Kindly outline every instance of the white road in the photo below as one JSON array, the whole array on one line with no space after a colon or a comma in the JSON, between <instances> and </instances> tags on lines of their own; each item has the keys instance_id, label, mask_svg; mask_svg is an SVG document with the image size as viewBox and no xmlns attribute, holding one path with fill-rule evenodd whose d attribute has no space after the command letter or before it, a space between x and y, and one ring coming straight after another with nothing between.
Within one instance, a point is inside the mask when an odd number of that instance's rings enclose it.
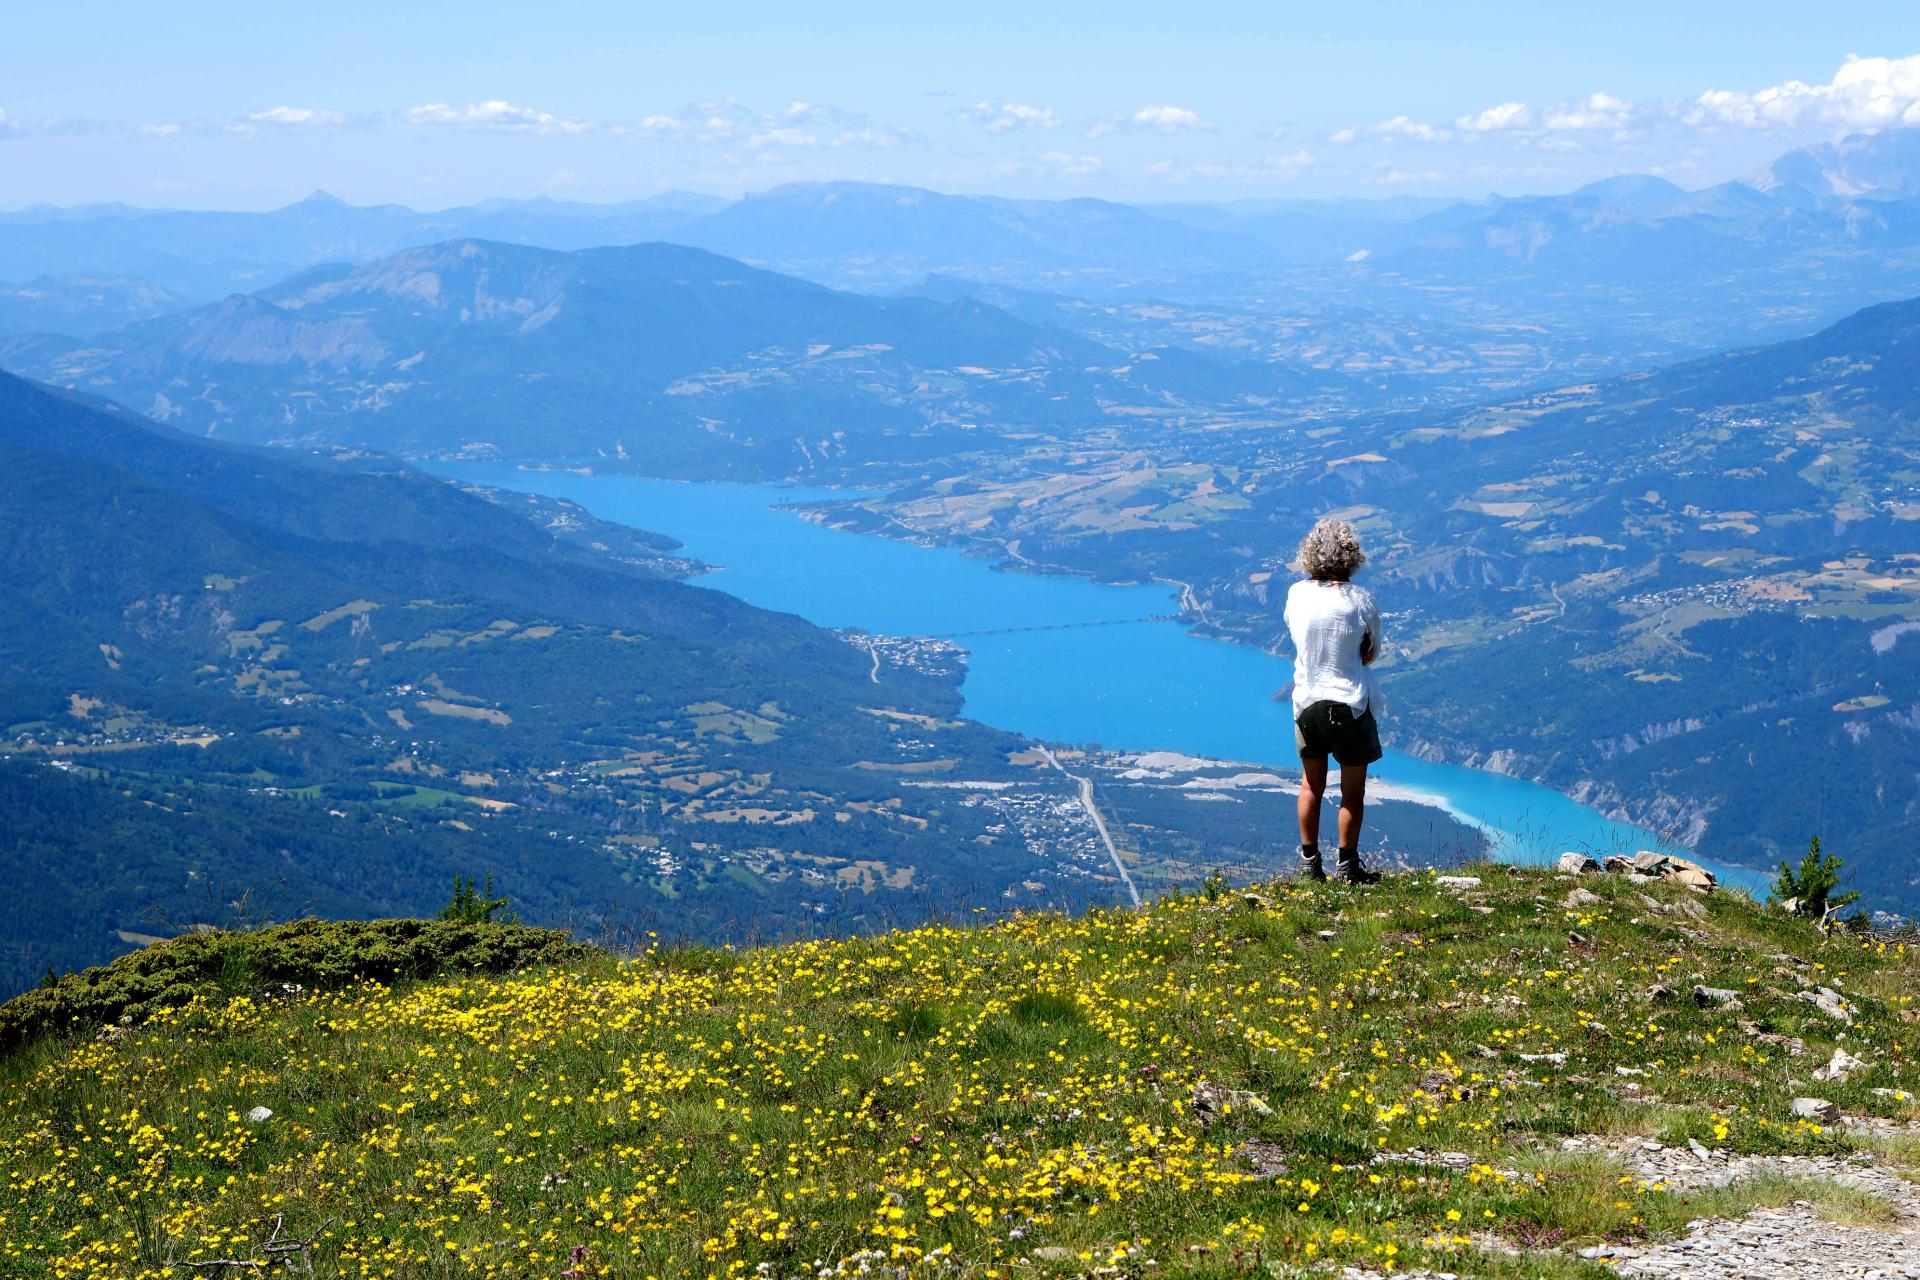
<instances>
[{"instance_id":1,"label":"white road","mask_svg":"<svg viewBox=\"0 0 1920 1280\"><path fill-rule=\"evenodd\" d=\"M1054 768L1079 784L1081 804L1093 822L1099 835L1134 906L1142 906L1142 899L1132 878L1120 856L1107 824L1095 801L1093 784L1090 778L1068 772L1046 746L1037 744L1037 748Z\"/></svg>"}]
</instances>

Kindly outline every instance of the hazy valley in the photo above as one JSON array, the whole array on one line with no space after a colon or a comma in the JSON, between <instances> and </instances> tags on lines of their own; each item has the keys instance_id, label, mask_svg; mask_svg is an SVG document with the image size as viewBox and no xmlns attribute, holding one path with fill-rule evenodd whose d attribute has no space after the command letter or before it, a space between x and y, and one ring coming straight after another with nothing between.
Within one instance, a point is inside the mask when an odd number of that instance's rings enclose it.
<instances>
[{"instance_id":1,"label":"hazy valley","mask_svg":"<svg viewBox=\"0 0 1920 1280\"><path fill-rule=\"evenodd\" d=\"M1920 907L1909 851L1916 815L1920 487L1914 303L1885 304L1814 330L1865 300L1920 292L1920 156L1898 131L1789 155L1747 182L1690 192L1656 179L1614 179L1559 198L1155 207L997 200L828 183L780 189L733 204L677 195L618 207L504 202L428 215L319 198L267 215L38 210L0 217L0 273L40 281L0 300L0 363L23 375L123 404L153 421L9 381L9 773L20 815L87 812L89 824L23 855L47 867L110 830L157 846L142 863L104 862L81 900L52 877L16 938L9 983L235 910L416 911L456 872L485 866L529 913L606 932L780 935L914 918L940 903L1107 902L1123 887L1070 779L1022 739L957 717L964 651L925 641L882 649L676 582L703 568L667 539L551 498L447 487L388 457L594 467L600 473L849 485L866 495L814 503L810 517L851 530L969 547L1018 571L1172 583L1195 630L1278 651L1283 560L1309 517L1334 510L1367 532L1392 626L1390 740L1408 753L1529 777L1716 858L1763 866L1848 813L1850 863L1882 909ZM1239 793L1232 813L1120 780L1149 741L1087 760L1121 811L1125 854L1145 882L1277 865L1290 800ZM1477 838L1421 807L1380 827L1400 848L1471 849ZM1812 335L1685 362L1689 352L1782 334Z\"/></svg>"}]
</instances>

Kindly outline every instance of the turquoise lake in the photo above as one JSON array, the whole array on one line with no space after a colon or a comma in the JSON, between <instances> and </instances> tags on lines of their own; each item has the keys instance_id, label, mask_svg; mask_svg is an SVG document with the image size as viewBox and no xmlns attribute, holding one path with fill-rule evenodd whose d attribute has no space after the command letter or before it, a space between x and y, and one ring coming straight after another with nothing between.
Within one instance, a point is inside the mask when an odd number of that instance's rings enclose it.
<instances>
[{"instance_id":1,"label":"turquoise lake","mask_svg":"<svg viewBox=\"0 0 1920 1280\"><path fill-rule=\"evenodd\" d=\"M441 464L434 469L452 478L571 499L600 518L673 536L714 571L695 581L766 608L792 612L817 624L894 635L939 635L999 628L1144 618L1175 612L1175 592L1164 586L1120 586L1002 571L950 548L933 548L829 529L777 508L778 504L847 496L833 491L757 485L670 482L624 475L524 470L505 464ZM1141 621L1118 625L969 636L958 640L970 654L963 691L967 715L992 725L1052 741L1136 751L1163 751L1297 769L1288 707L1271 696L1290 679L1290 663L1260 650L1193 635L1177 622ZM1614 821L1546 787L1485 771L1426 762L1391 751L1375 769L1379 780L1427 798L1488 834L1496 858L1526 862L1550 861L1565 849L1604 853L1669 846L1650 831ZM1752 887L1755 873L1715 866L1725 880Z\"/></svg>"}]
</instances>

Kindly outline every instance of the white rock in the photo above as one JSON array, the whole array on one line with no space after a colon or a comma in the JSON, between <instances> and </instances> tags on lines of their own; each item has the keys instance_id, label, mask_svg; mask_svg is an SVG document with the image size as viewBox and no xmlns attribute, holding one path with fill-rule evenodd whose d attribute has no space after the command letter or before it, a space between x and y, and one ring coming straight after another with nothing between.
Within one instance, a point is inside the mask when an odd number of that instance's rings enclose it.
<instances>
[{"instance_id":1,"label":"white rock","mask_svg":"<svg viewBox=\"0 0 1920 1280\"><path fill-rule=\"evenodd\" d=\"M1851 1023L1852 1019L1851 1011L1837 992L1825 987L1820 987L1810 991L1797 992L1797 998L1812 1004L1822 1012L1840 1021Z\"/></svg>"},{"instance_id":2,"label":"white rock","mask_svg":"<svg viewBox=\"0 0 1920 1280\"><path fill-rule=\"evenodd\" d=\"M274 1113L269 1107L263 1105L252 1108L246 1115L246 1120L252 1124L261 1124L273 1119Z\"/></svg>"},{"instance_id":3,"label":"white rock","mask_svg":"<svg viewBox=\"0 0 1920 1280\"><path fill-rule=\"evenodd\" d=\"M1601 863L1587 854L1576 852L1566 852L1561 855L1556 865L1558 871L1576 874L1589 874L1600 873L1603 869Z\"/></svg>"},{"instance_id":4,"label":"white rock","mask_svg":"<svg viewBox=\"0 0 1920 1280\"><path fill-rule=\"evenodd\" d=\"M1842 1114L1838 1106L1829 1100L1809 1097L1794 1098L1791 1103L1791 1111L1794 1116L1801 1119L1810 1120L1823 1125L1833 1125L1839 1122Z\"/></svg>"},{"instance_id":5,"label":"white rock","mask_svg":"<svg viewBox=\"0 0 1920 1280\"><path fill-rule=\"evenodd\" d=\"M1668 871L1667 877L1699 893L1712 892L1718 882L1711 872L1699 867L1687 866Z\"/></svg>"},{"instance_id":6,"label":"white rock","mask_svg":"<svg viewBox=\"0 0 1920 1280\"><path fill-rule=\"evenodd\" d=\"M1703 1008L1718 1007L1741 1008L1740 993L1734 989L1717 988L1700 985L1693 988L1692 995L1696 1003Z\"/></svg>"},{"instance_id":7,"label":"white rock","mask_svg":"<svg viewBox=\"0 0 1920 1280\"><path fill-rule=\"evenodd\" d=\"M1435 883L1440 886L1455 889L1467 889L1480 887L1482 883L1481 879L1473 876L1451 875L1442 875L1435 878Z\"/></svg>"},{"instance_id":8,"label":"white rock","mask_svg":"<svg viewBox=\"0 0 1920 1280\"><path fill-rule=\"evenodd\" d=\"M1850 1054L1843 1048L1836 1048L1829 1062L1812 1073L1816 1080L1842 1082L1846 1081L1851 1073L1866 1068L1868 1064L1861 1059Z\"/></svg>"}]
</instances>

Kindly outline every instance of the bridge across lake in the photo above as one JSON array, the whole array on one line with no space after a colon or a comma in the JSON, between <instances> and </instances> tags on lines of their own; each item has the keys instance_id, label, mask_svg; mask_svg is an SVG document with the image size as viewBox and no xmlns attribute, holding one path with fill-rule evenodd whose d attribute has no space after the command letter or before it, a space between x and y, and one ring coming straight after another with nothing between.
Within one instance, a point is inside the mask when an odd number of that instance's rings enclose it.
<instances>
[{"instance_id":1,"label":"bridge across lake","mask_svg":"<svg viewBox=\"0 0 1920 1280\"><path fill-rule=\"evenodd\" d=\"M1088 620L995 627L926 634L923 639L953 639L1032 632L1067 630L1094 627L1103 627L1149 623L1178 622L1183 616L1176 612L1124 618Z\"/></svg>"},{"instance_id":2,"label":"bridge across lake","mask_svg":"<svg viewBox=\"0 0 1920 1280\"><path fill-rule=\"evenodd\" d=\"M687 554L721 567L697 581L767 608L795 613L820 625L894 637L970 637L962 714L986 724L1049 742L1086 743L1285 768L1297 767L1290 705L1271 697L1293 674L1286 658L1253 647L1200 638L1171 613L1173 583L1116 587L1078 578L1007 573L950 547L926 547L828 528L797 519L780 504L846 496L836 491L661 481L626 475L520 471L510 464L469 463L435 468L468 480L574 499L598 516L679 537ZM1565 849L1603 853L1668 848L1657 834L1613 821L1565 796L1519 778L1441 764L1390 751L1377 770L1382 782L1439 803L1455 817L1484 829L1499 857L1551 865Z\"/></svg>"}]
</instances>

